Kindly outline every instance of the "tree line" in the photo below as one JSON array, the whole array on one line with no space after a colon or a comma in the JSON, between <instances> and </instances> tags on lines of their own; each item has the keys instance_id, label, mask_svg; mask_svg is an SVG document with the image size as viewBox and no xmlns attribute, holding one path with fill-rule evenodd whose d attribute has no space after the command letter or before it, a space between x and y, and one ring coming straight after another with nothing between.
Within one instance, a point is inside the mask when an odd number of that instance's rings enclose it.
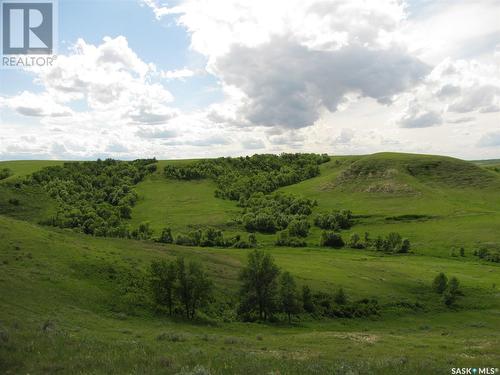
<instances>
[{"instance_id":1,"label":"tree line","mask_svg":"<svg viewBox=\"0 0 500 375\"><path fill-rule=\"evenodd\" d=\"M237 297L236 311L239 318L245 321L275 321L280 316L284 316L291 323L293 317L303 313L310 314L313 318L356 317L375 315L379 314L380 308L376 299L365 299L357 301L351 301L343 288L339 288L335 293L313 292L309 286L303 285L300 289L294 277L288 271L281 271L270 254L259 250L254 250L249 253L246 266L240 271L239 278L241 284ZM205 307L216 300L213 288L213 283L199 264L194 262L185 263L183 257L179 257L174 261L153 261L150 270L150 285L156 309L165 312L170 315L181 314L190 319L194 319L197 309Z\"/></svg>"},{"instance_id":2,"label":"tree line","mask_svg":"<svg viewBox=\"0 0 500 375\"><path fill-rule=\"evenodd\" d=\"M319 175L319 165L330 160L329 155L307 154L290 154L284 153L280 155L265 154L234 158L228 157L213 159L202 160L184 165L167 165L164 170L165 175L169 178L184 180L189 180L207 178L214 180L217 186L214 196L225 199L234 200L247 199L254 193L261 192L265 194L270 193L281 187L291 185Z\"/></svg>"}]
</instances>

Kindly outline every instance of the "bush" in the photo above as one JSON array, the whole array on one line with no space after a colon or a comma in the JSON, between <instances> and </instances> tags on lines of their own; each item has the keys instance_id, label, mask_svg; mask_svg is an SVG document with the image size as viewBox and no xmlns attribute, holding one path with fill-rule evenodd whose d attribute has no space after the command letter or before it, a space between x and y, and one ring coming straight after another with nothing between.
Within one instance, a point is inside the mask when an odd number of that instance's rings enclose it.
<instances>
[{"instance_id":1,"label":"bush","mask_svg":"<svg viewBox=\"0 0 500 375\"><path fill-rule=\"evenodd\" d=\"M339 211L333 211L329 213L320 214L315 218L314 223L317 226L322 229L327 229L331 230L338 231L342 229L349 229L353 224L352 215L351 211L347 210L341 210Z\"/></svg>"},{"instance_id":2,"label":"bush","mask_svg":"<svg viewBox=\"0 0 500 375\"><path fill-rule=\"evenodd\" d=\"M310 225L308 221L307 220L299 219L294 219L289 223L288 228L288 230L290 234L290 236L295 237L307 237L309 233Z\"/></svg>"},{"instance_id":3,"label":"bush","mask_svg":"<svg viewBox=\"0 0 500 375\"><path fill-rule=\"evenodd\" d=\"M339 234L332 232L326 232L326 231L322 233L321 237L320 246L323 246L335 248L340 248L344 247L345 244L340 234Z\"/></svg>"},{"instance_id":4,"label":"bush","mask_svg":"<svg viewBox=\"0 0 500 375\"><path fill-rule=\"evenodd\" d=\"M8 168L2 168L4 169L0 169L0 180L1 180L5 179L9 177L13 174L11 170Z\"/></svg>"},{"instance_id":5,"label":"bush","mask_svg":"<svg viewBox=\"0 0 500 375\"><path fill-rule=\"evenodd\" d=\"M274 244L277 246L300 247L303 247L307 246L306 242L300 238L296 237L290 235L289 230L282 230L278 235L278 237Z\"/></svg>"},{"instance_id":6,"label":"bush","mask_svg":"<svg viewBox=\"0 0 500 375\"><path fill-rule=\"evenodd\" d=\"M445 274L441 272L434 278L433 283L433 287L434 291L440 294L441 294L446 290L448 283L448 279Z\"/></svg>"},{"instance_id":7,"label":"bush","mask_svg":"<svg viewBox=\"0 0 500 375\"><path fill-rule=\"evenodd\" d=\"M173 242L173 238L171 230L169 227L163 229L161 234L159 238L158 237L157 242L168 244L174 243Z\"/></svg>"}]
</instances>

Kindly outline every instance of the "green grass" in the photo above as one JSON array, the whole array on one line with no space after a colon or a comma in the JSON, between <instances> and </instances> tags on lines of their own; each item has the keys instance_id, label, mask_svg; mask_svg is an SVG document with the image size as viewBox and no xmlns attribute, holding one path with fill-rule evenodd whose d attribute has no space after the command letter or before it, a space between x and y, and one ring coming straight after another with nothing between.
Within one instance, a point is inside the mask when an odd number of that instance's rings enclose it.
<instances>
[{"instance_id":1,"label":"green grass","mask_svg":"<svg viewBox=\"0 0 500 375\"><path fill-rule=\"evenodd\" d=\"M23 161L0 161L0 169L9 168L13 173L13 175L3 181L13 180L17 178L26 176L36 171L45 167L52 166L62 165L65 161L59 161L43 160L35 161L31 160L27 161L21 160Z\"/></svg>"},{"instance_id":2,"label":"green grass","mask_svg":"<svg viewBox=\"0 0 500 375\"><path fill-rule=\"evenodd\" d=\"M165 227L169 226L175 231L185 231L202 226L215 226L225 228L231 225L231 219L237 215L238 211L235 202L214 198L215 184L209 180L193 181L179 181L166 179L163 174L164 162L160 162L157 173L148 177L142 182L137 185L136 190L139 195L139 200L133 210L131 224L133 226L137 226L142 222L149 221L153 229L158 233Z\"/></svg>"},{"instance_id":3,"label":"green grass","mask_svg":"<svg viewBox=\"0 0 500 375\"><path fill-rule=\"evenodd\" d=\"M140 302L145 296L136 294L127 285L127 275L144 273L152 260L180 255L201 261L214 281L217 295L227 299L239 289L238 273L245 261L248 250L180 247L133 240L89 237L72 231L40 226L37 222L55 210L55 204L40 191L17 189L9 181L0 183L0 373L123 374L163 373L174 374L201 366L215 374L336 374L405 374L450 373L450 367L497 367L500 359L500 270L497 264L480 261L471 253L481 242L500 243L500 203L496 175L455 159L445 159L437 171L425 169L425 173L406 174L408 164L419 166L442 158L394 154L380 154L366 157L335 157L321 168L321 176L280 190L317 199L317 212L346 207L361 216L354 227L342 234L370 232L374 236L396 231L411 239L413 254L388 257L368 250L330 250L317 247L321 230L315 228L307 240L311 247L297 249L272 247L274 236L259 235L260 247L271 252L281 268L290 271L301 285L307 283L314 289L332 292L342 286L352 299L376 297L382 306L382 316L362 319L296 320L293 325L204 320L194 323L158 316ZM168 225L176 232L199 226L215 225L231 232L242 230L227 224L239 213L235 203L214 198L215 187L211 181L181 182L164 179L161 172L166 162L161 161L158 172L136 186L140 199L133 211L132 226L148 220L156 231ZM459 278L465 294L456 309L446 309L429 285L439 271ZM23 167L12 168L18 177L40 168L44 164L24 162ZM354 162L373 174L345 174ZM450 257L450 249L465 245L466 257ZM477 179L471 186L449 183L466 173L465 180ZM399 304L419 301L424 309L403 308ZM386 189L366 189L374 184L388 184ZM452 168L456 172L443 174L442 165ZM11 198L20 199L19 207L8 202ZM410 214L403 220L386 219ZM406 184L410 189L397 188ZM398 171L384 174L389 169Z\"/></svg>"}]
</instances>

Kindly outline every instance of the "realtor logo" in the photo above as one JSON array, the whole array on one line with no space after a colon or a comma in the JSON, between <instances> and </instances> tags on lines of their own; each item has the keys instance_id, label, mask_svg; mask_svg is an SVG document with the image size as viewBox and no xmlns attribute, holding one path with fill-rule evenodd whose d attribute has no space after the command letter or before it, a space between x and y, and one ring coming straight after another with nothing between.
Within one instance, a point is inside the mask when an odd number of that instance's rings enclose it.
<instances>
[{"instance_id":1,"label":"realtor logo","mask_svg":"<svg viewBox=\"0 0 500 375\"><path fill-rule=\"evenodd\" d=\"M41 1L33 0L26 2L21 0L15 1L5 0L1 2L2 38L2 49L3 55L49 55L53 53L54 45L55 16L54 13L55 8L53 2L49 0Z\"/></svg>"}]
</instances>

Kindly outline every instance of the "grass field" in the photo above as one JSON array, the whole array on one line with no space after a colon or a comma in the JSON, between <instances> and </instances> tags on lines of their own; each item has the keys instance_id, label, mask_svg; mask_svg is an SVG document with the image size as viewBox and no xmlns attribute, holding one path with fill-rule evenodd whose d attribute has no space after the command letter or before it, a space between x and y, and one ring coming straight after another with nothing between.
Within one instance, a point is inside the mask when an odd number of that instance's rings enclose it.
<instances>
[{"instance_id":1,"label":"grass field","mask_svg":"<svg viewBox=\"0 0 500 375\"><path fill-rule=\"evenodd\" d=\"M271 252L280 267L291 272L299 282L329 293L342 286L352 299L377 297L383 309L381 315L370 318L313 320L303 316L290 325L284 323L262 324L204 318L194 323L157 316L137 302L140 298L127 283L125 275L145 271L153 258L171 259L179 254L201 261L216 284L216 293L229 297L238 290L238 275L249 250L183 247L143 241L91 237L68 230L39 226L38 221L53 212L55 205L40 191L17 191L10 184L15 178L0 182L0 373L125 374L163 373L226 374L449 374L452 367L500 367L500 270L497 264L478 260L471 252L481 243L500 243L500 178L493 171L464 162L437 157L395 154L378 154L364 157L335 157L321 168L320 176L280 190L318 200L317 213L338 207L350 209L358 216L356 226L342 234L369 232L375 236L396 230L412 241L412 253L408 255L384 255L368 250L331 250L318 247L320 231L317 227L307 239L309 247L297 249L273 247L274 235L258 235L260 247ZM213 182L181 182L164 179L161 172L167 162L161 161L158 172L136 186L140 198L132 213L132 226L148 220L156 231L167 225L178 231L209 225L243 233L242 229L229 224L239 211L236 203L215 198ZM446 308L430 287L433 278L439 271L459 278L465 295L454 309ZM45 164L24 162L18 164L8 162L17 177L28 174ZM466 247L466 257L452 257L449 251L460 246ZM440 162L437 174L421 167L429 163ZM425 215L416 220L399 220L400 215ZM14 195L22 203L14 208L8 203ZM424 307L414 308L415 301Z\"/></svg>"}]
</instances>

